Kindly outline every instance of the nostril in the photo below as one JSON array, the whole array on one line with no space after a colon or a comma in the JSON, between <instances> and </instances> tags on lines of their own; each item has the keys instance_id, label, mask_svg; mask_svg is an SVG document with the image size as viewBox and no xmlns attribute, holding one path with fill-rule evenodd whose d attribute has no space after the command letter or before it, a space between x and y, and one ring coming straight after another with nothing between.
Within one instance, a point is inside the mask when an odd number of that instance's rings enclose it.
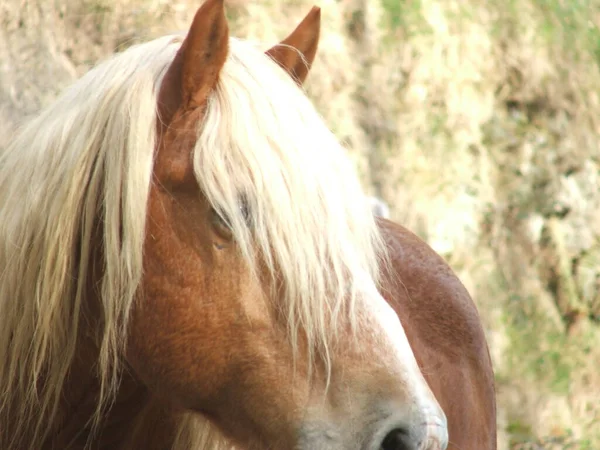
<instances>
[{"instance_id":1,"label":"nostril","mask_svg":"<svg viewBox=\"0 0 600 450\"><path fill-rule=\"evenodd\" d=\"M384 439L381 445L381 450L416 450L417 447L415 445L412 441L407 431L403 429L397 428L388 433Z\"/></svg>"}]
</instances>

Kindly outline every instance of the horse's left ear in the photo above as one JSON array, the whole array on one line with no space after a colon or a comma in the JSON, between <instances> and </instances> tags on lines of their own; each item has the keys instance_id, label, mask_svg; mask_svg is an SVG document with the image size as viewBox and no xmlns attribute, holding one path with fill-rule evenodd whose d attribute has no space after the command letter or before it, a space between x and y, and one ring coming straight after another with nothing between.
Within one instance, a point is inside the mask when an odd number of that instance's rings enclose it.
<instances>
[{"instance_id":1,"label":"horse's left ear","mask_svg":"<svg viewBox=\"0 0 600 450\"><path fill-rule=\"evenodd\" d=\"M294 80L301 86L305 80L316 55L320 33L320 19L321 15L320 8L315 6L292 33L283 41L266 52L266 53L291 75Z\"/></svg>"},{"instance_id":2,"label":"horse's left ear","mask_svg":"<svg viewBox=\"0 0 600 450\"><path fill-rule=\"evenodd\" d=\"M225 14L223 0L207 0L199 9L196 14L187 36L180 50L183 55L183 69L182 78L184 102L188 107L198 107L205 101L209 91L213 88L217 81L220 71L224 64L228 53L229 32Z\"/></svg>"},{"instance_id":3,"label":"horse's left ear","mask_svg":"<svg viewBox=\"0 0 600 450\"><path fill-rule=\"evenodd\" d=\"M227 58L228 53L229 31L225 15L223 0L206 0L197 11L187 35L166 74L162 84L159 99L162 119L168 122L177 109L190 110L202 106L206 100L211 90L215 87L221 70Z\"/></svg>"}]
</instances>

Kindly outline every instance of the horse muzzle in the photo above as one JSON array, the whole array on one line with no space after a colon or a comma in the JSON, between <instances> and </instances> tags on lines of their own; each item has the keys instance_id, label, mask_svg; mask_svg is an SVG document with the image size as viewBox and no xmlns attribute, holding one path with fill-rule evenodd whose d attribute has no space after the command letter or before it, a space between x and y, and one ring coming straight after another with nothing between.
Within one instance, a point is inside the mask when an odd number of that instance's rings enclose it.
<instances>
[{"instance_id":1,"label":"horse muzzle","mask_svg":"<svg viewBox=\"0 0 600 450\"><path fill-rule=\"evenodd\" d=\"M408 417L404 414L391 414L387 411L383 411L378 417L370 414L366 421L355 418L350 418L347 423L337 426L327 423L313 423L304 427L300 433L300 443L295 447L304 450L446 450L448 443L448 434L446 417L439 407L423 409ZM367 426L361 430L361 422L367 422Z\"/></svg>"},{"instance_id":2,"label":"horse muzzle","mask_svg":"<svg viewBox=\"0 0 600 450\"><path fill-rule=\"evenodd\" d=\"M446 418L443 414L428 415L424 420L412 425L399 423L387 432L385 427L381 434L375 436L372 443L363 450L446 450L448 443L448 435Z\"/></svg>"}]
</instances>

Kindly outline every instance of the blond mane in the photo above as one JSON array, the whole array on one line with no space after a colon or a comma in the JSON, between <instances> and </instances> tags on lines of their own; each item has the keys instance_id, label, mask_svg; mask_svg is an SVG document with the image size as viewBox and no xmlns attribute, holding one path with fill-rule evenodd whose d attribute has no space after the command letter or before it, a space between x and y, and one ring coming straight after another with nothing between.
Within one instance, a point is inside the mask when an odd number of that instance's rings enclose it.
<instances>
[{"instance_id":1,"label":"blond mane","mask_svg":"<svg viewBox=\"0 0 600 450\"><path fill-rule=\"evenodd\" d=\"M181 36L168 36L131 48L98 66L82 78L22 130L0 156L0 367L0 449L12 449L25 441L32 449L40 446L50 430L84 323L82 307L94 249L89 247L99 222L103 247L101 298L103 327L97 369L101 390L94 422L99 422L116 392L128 318L141 277L146 210L156 139L156 108L158 87L181 42ZM194 152L195 170L200 189L218 211L230 221L236 241L252 269L258 255L287 288L281 302L289 321L291 343L296 349L299 329L308 337L309 349L327 362L340 316L355 317L354 306L365 283L376 282L383 246L367 202L356 200L364 197L356 175L344 151L306 97L285 72L254 45L231 38L229 55L216 90L210 98ZM198 417L191 414L182 419L177 448L228 448L218 433Z\"/></svg>"}]
</instances>

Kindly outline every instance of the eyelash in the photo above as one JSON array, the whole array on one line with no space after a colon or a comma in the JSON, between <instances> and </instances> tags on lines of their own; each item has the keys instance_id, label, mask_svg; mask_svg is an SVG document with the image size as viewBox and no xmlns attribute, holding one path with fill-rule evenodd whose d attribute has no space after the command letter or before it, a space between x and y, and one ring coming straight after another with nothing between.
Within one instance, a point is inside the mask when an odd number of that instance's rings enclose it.
<instances>
[{"instance_id":1,"label":"eyelash","mask_svg":"<svg viewBox=\"0 0 600 450\"><path fill-rule=\"evenodd\" d=\"M228 231L228 235L232 230L232 225L231 221L224 212L220 212L212 206L210 212L211 218L211 222L222 230L225 229ZM239 208L246 224L249 228L251 225L251 218L247 201L243 198L239 203Z\"/></svg>"}]
</instances>

